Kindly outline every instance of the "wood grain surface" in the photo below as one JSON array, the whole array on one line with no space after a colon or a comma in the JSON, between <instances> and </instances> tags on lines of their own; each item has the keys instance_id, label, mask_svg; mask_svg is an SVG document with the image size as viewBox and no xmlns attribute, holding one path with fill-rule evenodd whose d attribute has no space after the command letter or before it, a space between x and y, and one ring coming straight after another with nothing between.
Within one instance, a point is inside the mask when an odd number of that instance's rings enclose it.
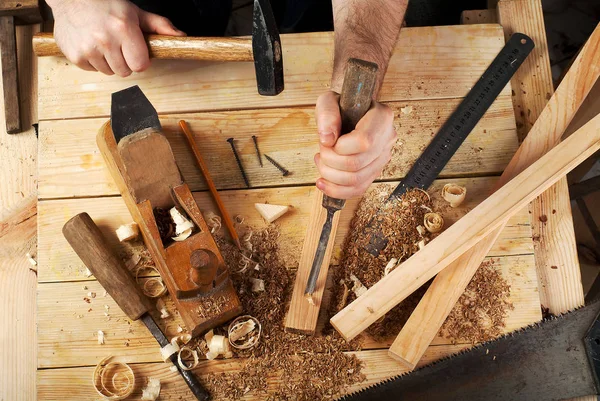
<instances>
[{"instance_id":1,"label":"wood grain surface","mask_svg":"<svg viewBox=\"0 0 600 401\"><path fill-rule=\"evenodd\" d=\"M16 30L21 97L21 108L24 126L28 127L23 133L16 135L7 135L3 123L0 130L0 302L3 306L0 310L0 336L3 346L0 356L0 399L32 401L37 399L36 390L37 343L36 328L36 275L25 255L29 252L37 260L36 233L37 138L31 124L37 121L37 65L31 51L31 37L39 28L35 26L18 26ZM5 107L0 106L0 117Z\"/></svg>"}]
</instances>

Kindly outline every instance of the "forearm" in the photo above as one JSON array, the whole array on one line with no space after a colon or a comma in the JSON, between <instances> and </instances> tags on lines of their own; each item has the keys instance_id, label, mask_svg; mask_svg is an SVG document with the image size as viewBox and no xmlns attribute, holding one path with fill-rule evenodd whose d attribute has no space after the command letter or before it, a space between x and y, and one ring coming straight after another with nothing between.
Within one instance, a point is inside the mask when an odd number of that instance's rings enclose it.
<instances>
[{"instance_id":1,"label":"forearm","mask_svg":"<svg viewBox=\"0 0 600 401\"><path fill-rule=\"evenodd\" d=\"M334 17L335 43L334 64L331 85L332 90L339 93L343 82L344 70L347 60L353 57L376 63L379 67L378 82L374 94L375 98L381 86L405 13L409 0L332 0Z\"/></svg>"}]
</instances>

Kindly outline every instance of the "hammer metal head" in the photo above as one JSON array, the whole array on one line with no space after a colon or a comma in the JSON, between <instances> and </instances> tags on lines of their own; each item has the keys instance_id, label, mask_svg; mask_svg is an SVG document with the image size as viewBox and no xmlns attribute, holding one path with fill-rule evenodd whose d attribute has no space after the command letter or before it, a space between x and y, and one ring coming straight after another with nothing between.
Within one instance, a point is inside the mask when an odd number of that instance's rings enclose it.
<instances>
[{"instance_id":1,"label":"hammer metal head","mask_svg":"<svg viewBox=\"0 0 600 401\"><path fill-rule=\"evenodd\" d=\"M123 138L147 128L154 128L159 131L161 127L156 110L138 86L136 85L112 94L111 111L111 126L117 143Z\"/></svg>"},{"instance_id":2,"label":"hammer metal head","mask_svg":"<svg viewBox=\"0 0 600 401\"><path fill-rule=\"evenodd\" d=\"M283 61L280 38L277 26L269 0L254 0L253 23L252 43L257 83L259 94L266 96L273 96L282 92L284 88Z\"/></svg>"}]
</instances>

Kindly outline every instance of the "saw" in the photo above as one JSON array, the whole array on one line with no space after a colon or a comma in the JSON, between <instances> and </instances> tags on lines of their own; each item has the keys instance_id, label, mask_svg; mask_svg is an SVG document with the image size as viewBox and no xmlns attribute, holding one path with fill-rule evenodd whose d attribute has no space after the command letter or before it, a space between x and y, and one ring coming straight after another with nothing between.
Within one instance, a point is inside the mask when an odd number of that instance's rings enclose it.
<instances>
[{"instance_id":1,"label":"saw","mask_svg":"<svg viewBox=\"0 0 600 401\"><path fill-rule=\"evenodd\" d=\"M410 400L441 401L555 401L600 394L599 376L600 370L600 300L589 305L506 335L496 340L481 344L469 350L441 360L405 375L398 376L363 390L341 397L345 401Z\"/></svg>"}]
</instances>

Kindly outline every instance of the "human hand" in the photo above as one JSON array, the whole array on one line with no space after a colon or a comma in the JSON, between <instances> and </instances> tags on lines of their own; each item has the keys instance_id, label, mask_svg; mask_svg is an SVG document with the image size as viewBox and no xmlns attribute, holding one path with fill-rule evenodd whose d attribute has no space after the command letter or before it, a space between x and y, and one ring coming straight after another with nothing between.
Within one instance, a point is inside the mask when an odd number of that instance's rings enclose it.
<instances>
[{"instance_id":1,"label":"human hand","mask_svg":"<svg viewBox=\"0 0 600 401\"><path fill-rule=\"evenodd\" d=\"M126 0L46 0L53 10L55 20L54 31L55 40L66 58L84 70L101 72L108 75L116 74L123 77L129 76L133 71L137 72L145 70L150 65L148 48L142 32L174 36L186 36L183 32L176 29L168 19L158 15L146 12Z\"/></svg>"},{"instance_id":2,"label":"human hand","mask_svg":"<svg viewBox=\"0 0 600 401\"><path fill-rule=\"evenodd\" d=\"M341 125L341 119L339 107L339 95L334 92L327 92L318 98L316 106L316 118L320 144L320 152L315 155L315 162L321 177L316 181L316 186L327 195L335 198L346 199L362 195L373 181L377 178L391 157L391 151L396 141L397 135L393 125L394 114L390 108L380 103L373 101L370 109L356 126L355 130L340 137Z\"/></svg>"}]
</instances>

